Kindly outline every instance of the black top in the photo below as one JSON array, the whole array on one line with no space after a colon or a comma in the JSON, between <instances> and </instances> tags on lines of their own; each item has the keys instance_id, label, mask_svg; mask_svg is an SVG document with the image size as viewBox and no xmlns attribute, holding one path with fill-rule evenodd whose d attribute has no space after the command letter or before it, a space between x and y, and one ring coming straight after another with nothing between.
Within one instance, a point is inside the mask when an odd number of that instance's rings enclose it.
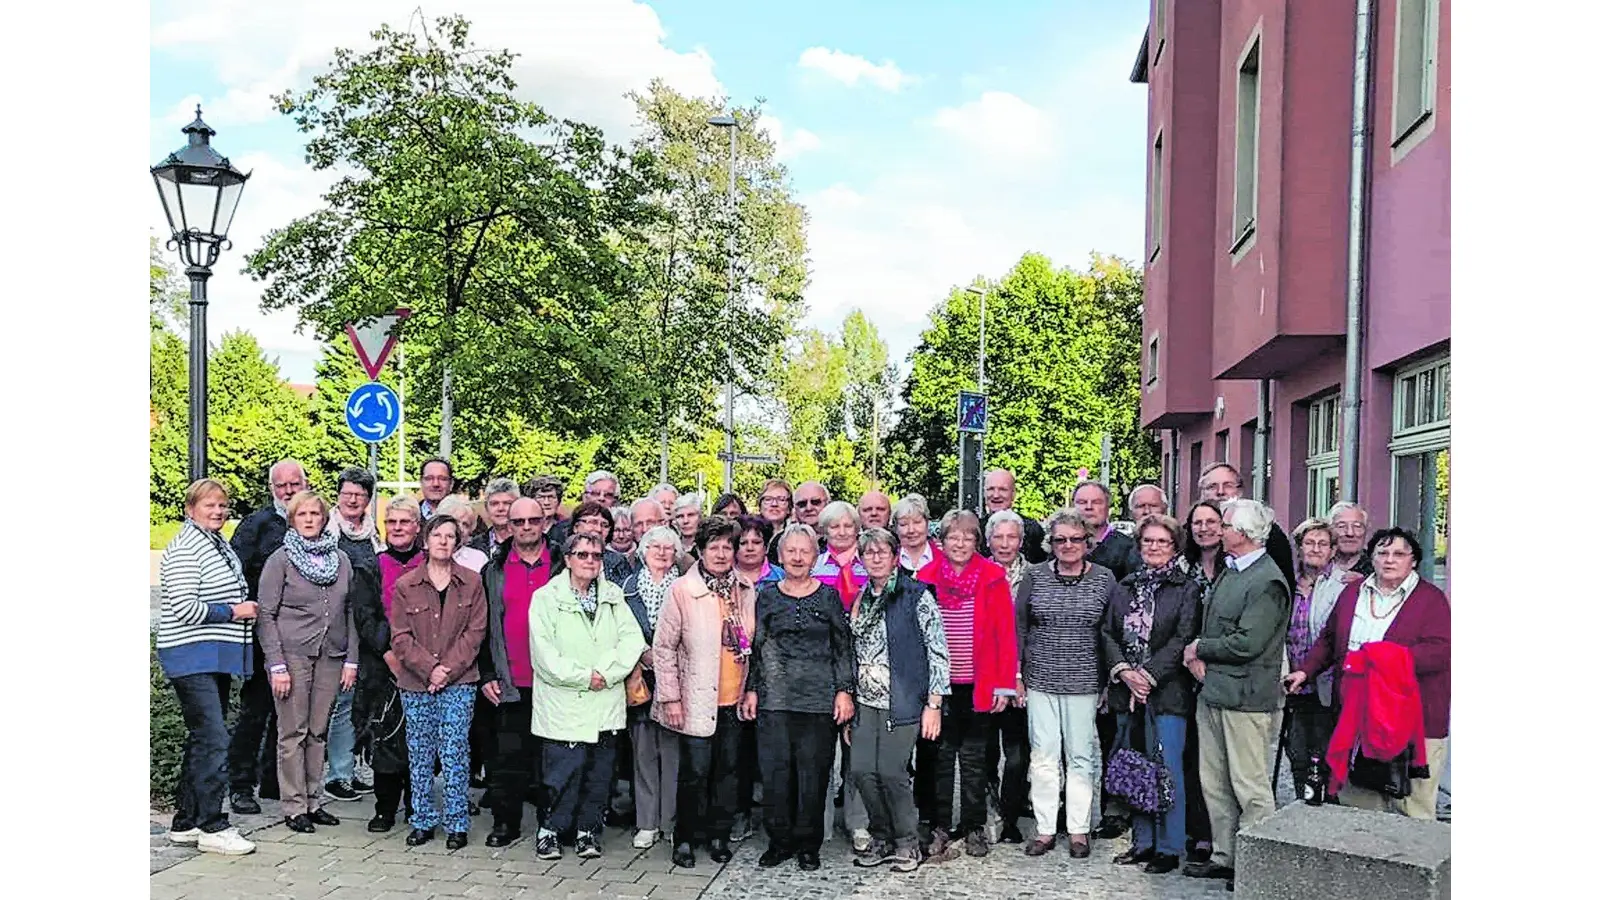
<instances>
[{"instance_id":1,"label":"black top","mask_svg":"<svg viewBox=\"0 0 1600 900\"><path fill-rule=\"evenodd\" d=\"M784 594L775 582L762 586L756 601L756 620L746 689L757 694L759 710L832 715L835 694L854 691L854 650L841 596L834 588L820 583L815 591L800 599Z\"/></svg>"},{"instance_id":2,"label":"black top","mask_svg":"<svg viewBox=\"0 0 1600 900\"><path fill-rule=\"evenodd\" d=\"M1022 556L1031 564L1037 564L1050 558L1049 549L1044 545L1045 537L1042 526L1038 521L1017 513L1023 521L1023 539L1020 550ZM987 557L992 557L986 538L988 522L993 513L986 513L980 518L978 554Z\"/></svg>"},{"instance_id":3,"label":"black top","mask_svg":"<svg viewBox=\"0 0 1600 900\"><path fill-rule=\"evenodd\" d=\"M1116 583L1143 566L1137 542L1134 538L1112 527L1104 541L1099 542L1088 556L1088 560L1110 569Z\"/></svg>"}]
</instances>

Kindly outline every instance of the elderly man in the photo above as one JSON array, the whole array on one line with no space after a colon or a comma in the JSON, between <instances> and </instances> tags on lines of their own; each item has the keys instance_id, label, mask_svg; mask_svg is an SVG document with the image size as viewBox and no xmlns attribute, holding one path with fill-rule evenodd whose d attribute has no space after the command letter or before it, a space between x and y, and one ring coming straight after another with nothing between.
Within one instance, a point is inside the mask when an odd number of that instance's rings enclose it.
<instances>
[{"instance_id":1,"label":"elderly man","mask_svg":"<svg viewBox=\"0 0 1600 900\"><path fill-rule=\"evenodd\" d=\"M1154 484L1145 483L1136 487L1129 493L1128 506L1133 522L1137 523L1152 515L1167 515L1169 510L1168 499L1163 489Z\"/></svg>"},{"instance_id":2,"label":"elderly man","mask_svg":"<svg viewBox=\"0 0 1600 900\"><path fill-rule=\"evenodd\" d=\"M481 573L488 605L488 628L478 656L482 695L494 706L496 760L490 772L494 824L485 845L503 848L521 837L524 799L536 784L540 767L539 744L530 731L533 674L529 637L529 610L533 594L564 568L561 553L544 539L549 521L541 505L532 498L518 498L511 504L508 519L513 531L510 541L501 543Z\"/></svg>"},{"instance_id":3,"label":"elderly man","mask_svg":"<svg viewBox=\"0 0 1600 900\"><path fill-rule=\"evenodd\" d=\"M1348 573L1345 579L1347 583L1358 582L1374 573L1373 562L1366 552L1367 534L1370 522L1367 510L1352 502L1342 501L1334 505L1328 512L1335 538L1334 565Z\"/></svg>"},{"instance_id":4,"label":"elderly man","mask_svg":"<svg viewBox=\"0 0 1600 900\"><path fill-rule=\"evenodd\" d=\"M257 632L253 674L241 687L240 707L228 751L231 810L237 814L257 814L262 810L254 796L258 782L262 799L277 799L276 753L277 740L273 699ZM272 502L242 519L230 542L242 566L250 603L257 600L261 573L267 559L283 545L288 528L286 503L296 494L308 488L303 465L292 459L283 459L269 469L269 488Z\"/></svg>"},{"instance_id":5,"label":"elderly man","mask_svg":"<svg viewBox=\"0 0 1600 900\"><path fill-rule=\"evenodd\" d=\"M1273 512L1255 500L1235 499L1224 504L1222 541L1229 559L1205 605L1201 635L1184 649L1184 663L1202 684L1196 712L1202 790L1212 829L1213 850L1209 860L1186 865L1185 876L1233 880L1236 832L1269 816L1275 810L1275 794L1270 771L1270 749L1284 697L1280 684L1285 657L1285 639L1290 616L1290 583L1267 556L1265 547L1273 524Z\"/></svg>"},{"instance_id":6,"label":"elderly man","mask_svg":"<svg viewBox=\"0 0 1600 900\"><path fill-rule=\"evenodd\" d=\"M858 509L862 522L862 533L869 529L888 529L891 516L891 501L888 495L882 491L872 490L863 494L858 503Z\"/></svg>"},{"instance_id":7,"label":"elderly man","mask_svg":"<svg viewBox=\"0 0 1600 900\"><path fill-rule=\"evenodd\" d=\"M522 492L512 479L502 477L492 479L487 483L484 493L485 516L489 527L481 534L472 539L468 545L482 552L491 559L499 546L514 537L514 529L509 520L510 512L515 500L522 498Z\"/></svg>"},{"instance_id":8,"label":"elderly man","mask_svg":"<svg viewBox=\"0 0 1600 900\"><path fill-rule=\"evenodd\" d=\"M985 512L980 521L980 536L978 553L988 556L990 551L984 538L990 516L1003 510L1013 510L1015 498L1016 483L1014 474L1004 469L994 469L985 474L983 482ZM1024 526L1023 556L1030 563L1035 564L1044 561L1050 556L1044 547L1044 531L1037 521L1022 515Z\"/></svg>"},{"instance_id":9,"label":"elderly man","mask_svg":"<svg viewBox=\"0 0 1600 900\"><path fill-rule=\"evenodd\" d=\"M816 481L807 481L799 485L794 494L794 521L807 525L818 532L821 538L819 523L821 511L831 500L831 495L824 485Z\"/></svg>"},{"instance_id":10,"label":"elderly man","mask_svg":"<svg viewBox=\"0 0 1600 900\"><path fill-rule=\"evenodd\" d=\"M657 501L665 509L671 510L679 499L680 493L672 484L662 483L655 486L646 496Z\"/></svg>"},{"instance_id":11,"label":"elderly man","mask_svg":"<svg viewBox=\"0 0 1600 900\"><path fill-rule=\"evenodd\" d=\"M1243 482L1239 471L1229 463L1217 462L1209 465L1202 472L1198 484L1202 499L1209 499L1221 503L1242 497ZM1288 583L1294 584L1297 580L1291 543L1281 527L1273 520L1265 546L1267 554L1278 567Z\"/></svg>"},{"instance_id":12,"label":"elderly man","mask_svg":"<svg viewBox=\"0 0 1600 900\"><path fill-rule=\"evenodd\" d=\"M1099 482L1090 480L1079 483L1072 492L1071 501L1090 529L1090 536L1093 541L1093 549L1088 557L1089 561L1105 567L1111 571L1115 580L1119 582L1139 566L1138 548L1132 537L1114 528L1109 520L1110 490Z\"/></svg>"},{"instance_id":13,"label":"elderly man","mask_svg":"<svg viewBox=\"0 0 1600 900\"><path fill-rule=\"evenodd\" d=\"M423 498L419 504L424 520L431 519L437 506L454 488L453 469L449 461L441 457L431 457L423 463L420 472L421 491Z\"/></svg>"}]
</instances>

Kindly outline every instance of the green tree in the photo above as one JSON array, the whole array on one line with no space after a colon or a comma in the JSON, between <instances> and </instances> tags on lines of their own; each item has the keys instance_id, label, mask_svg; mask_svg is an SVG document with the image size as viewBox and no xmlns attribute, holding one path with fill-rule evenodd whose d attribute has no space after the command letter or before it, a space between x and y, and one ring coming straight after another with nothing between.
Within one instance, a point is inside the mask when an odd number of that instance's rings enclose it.
<instances>
[{"instance_id":1,"label":"green tree","mask_svg":"<svg viewBox=\"0 0 1600 900\"><path fill-rule=\"evenodd\" d=\"M867 462L868 480L876 485L879 479L878 464L883 431L898 374L896 368L889 363L887 347L874 324L858 309L847 315L842 324L841 341L845 370L844 404L846 420L855 432L855 456Z\"/></svg>"},{"instance_id":2,"label":"green tree","mask_svg":"<svg viewBox=\"0 0 1600 900\"><path fill-rule=\"evenodd\" d=\"M182 516L182 501L188 484L187 475L188 456L187 389L187 344L164 327L154 327L150 333L150 520L153 524L175 521Z\"/></svg>"},{"instance_id":3,"label":"green tree","mask_svg":"<svg viewBox=\"0 0 1600 900\"><path fill-rule=\"evenodd\" d=\"M209 473L227 486L237 514L269 503L268 470L273 463L284 458L304 459L311 444L308 404L281 378L276 360L267 358L255 338L243 330L226 333L211 356L209 372ZM314 485L326 489L328 474L307 466Z\"/></svg>"}]
</instances>

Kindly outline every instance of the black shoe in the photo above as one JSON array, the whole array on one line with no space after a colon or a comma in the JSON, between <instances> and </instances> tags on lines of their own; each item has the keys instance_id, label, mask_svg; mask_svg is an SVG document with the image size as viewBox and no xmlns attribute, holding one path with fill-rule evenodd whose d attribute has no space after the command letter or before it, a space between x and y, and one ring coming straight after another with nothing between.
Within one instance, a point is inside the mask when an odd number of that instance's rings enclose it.
<instances>
[{"instance_id":1,"label":"black shoe","mask_svg":"<svg viewBox=\"0 0 1600 900\"><path fill-rule=\"evenodd\" d=\"M275 773L271 778L263 782L256 793L263 800L277 800L281 799L278 785Z\"/></svg>"},{"instance_id":2,"label":"black shoe","mask_svg":"<svg viewBox=\"0 0 1600 900\"><path fill-rule=\"evenodd\" d=\"M999 836L998 843L1021 844L1025 840L1015 820L1005 824Z\"/></svg>"},{"instance_id":3,"label":"black shoe","mask_svg":"<svg viewBox=\"0 0 1600 900\"><path fill-rule=\"evenodd\" d=\"M324 809L320 808L309 814L310 821L318 825L331 826L336 826L340 824L340 820L336 817L329 813Z\"/></svg>"},{"instance_id":4,"label":"black shoe","mask_svg":"<svg viewBox=\"0 0 1600 900\"><path fill-rule=\"evenodd\" d=\"M713 863L720 864L728 862L733 854L728 839L712 839L709 843L709 857Z\"/></svg>"},{"instance_id":5,"label":"black shoe","mask_svg":"<svg viewBox=\"0 0 1600 900\"><path fill-rule=\"evenodd\" d=\"M387 833L394 827L396 819L394 815L378 813L374 815L367 825L367 831L374 833Z\"/></svg>"},{"instance_id":6,"label":"black shoe","mask_svg":"<svg viewBox=\"0 0 1600 900\"><path fill-rule=\"evenodd\" d=\"M1189 863L1183 867L1183 874L1188 877L1218 879L1234 879L1234 869L1230 866L1220 865L1210 860L1200 863Z\"/></svg>"},{"instance_id":7,"label":"black shoe","mask_svg":"<svg viewBox=\"0 0 1600 900\"><path fill-rule=\"evenodd\" d=\"M314 833L316 829L314 824L309 816L305 814L300 814L295 816L286 817L284 821L287 826L292 830L299 833Z\"/></svg>"},{"instance_id":8,"label":"black shoe","mask_svg":"<svg viewBox=\"0 0 1600 900\"><path fill-rule=\"evenodd\" d=\"M355 791L350 783L339 780L326 783L324 791L326 795L332 799L345 802L354 801L360 798L361 794Z\"/></svg>"},{"instance_id":9,"label":"black shoe","mask_svg":"<svg viewBox=\"0 0 1600 900\"><path fill-rule=\"evenodd\" d=\"M433 839L435 835L435 829L419 829L413 828L408 835L405 842L409 846L418 846L426 843Z\"/></svg>"},{"instance_id":10,"label":"black shoe","mask_svg":"<svg viewBox=\"0 0 1600 900\"><path fill-rule=\"evenodd\" d=\"M465 848L468 843L468 832L451 832L447 834L446 845L447 850L456 850Z\"/></svg>"},{"instance_id":11,"label":"black shoe","mask_svg":"<svg viewBox=\"0 0 1600 900\"><path fill-rule=\"evenodd\" d=\"M988 855L990 848L985 830L981 827L973 830L966 835L964 842L964 848L967 855L973 857L984 857Z\"/></svg>"},{"instance_id":12,"label":"black shoe","mask_svg":"<svg viewBox=\"0 0 1600 900\"><path fill-rule=\"evenodd\" d=\"M1024 851L1026 856L1035 857L1040 856L1054 849L1056 845L1056 839L1054 835L1049 836L1038 836L1031 842L1027 846Z\"/></svg>"},{"instance_id":13,"label":"black shoe","mask_svg":"<svg viewBox=\"0 0 1600 900\"><path fill-rule=\"evenodd\" d=\"M563 856L560 843L555 832L541 831L537 838L535 850L535 854L538 859L546 861L560 860Z\"/></svg>"},{"instance_id":14,"label":"black shoe","mask_svg":"<svg viewBox=\"0 0 1600 900\"><path fill-rule=\"evenodd\" d=\"M507 824L497 823L493 827L485 842L487 847L495 848L507 846L521 838L520 830L513 828Z\"/></svg>"},{"instance_id":15,"label":"black shoe","mask_svg":"<svg viewBox=\"0 0 1600 900\"><path fill-rule=\"evenodd\" d=\"M1155 856L1154 848L1147 848L1142 850L1130 849L1113 857L1112 862L1116 865L1131 865L1151 862Z\"/></svg>"},{"instance_id":16,"label":"black shoe","mask_svg":"<svg viewBox=\"0 0 1600 900\"><path fill-rule=\"evenodd\" d=\"M575 840L576 855L581 859L591 859L600 857L602 853L596 834L592 832L579 831Z\"/></svg>"},{"instance_id":17,"label":"black shoe","mask_svg":"<svg viewBox=\"0 0 1600 900\"><path fill-rule=\"evenodd\" d=\"M234 814L249 815L261 814L262 810L258 802L249 792L235 792L231 798L231 809Z\"/></svg>"},{"instance_id":18,"label":"black shoe","mask_svg":"<svg viewBox=\"0 0 1600 900\"><path fill-rule=\"evenodd\" d=\"M695 868L696 860L691 843L684 842L676 844L672 856L673 865L682 868Z\"/></svg>"},{"instance_id":19,"label":"black shoe","mask_svg":"<svg viewBox=\"0 0 1600 900\"><path fill-rule=\"evenodd\" d=\"M1090 844L1087 840L1083 841L1071 841L1069 837L1069 857L1077 859L1083 859L1088 858L1091 854Z\"/></svg>"},{"instance_id":20,"label":"black shoe","mask_svg":"<svg viewBox=\"0 0 1600 900\"><path fill-rule=\"evenodd\" d=\"M358 778L350 780L349 784L352 790L359 795L365 795L374 793L374 786L368 783L362 781Z\"/></svg>"},{"instance_id":21,"label":"black shoe","mask_svg":"<svg viewBox=\"0 0 1600 900\"><path fill-rule=\"evenodd\" d=\"M1147 874L1157 875L1166 874L1177 870L1180 866L1179 857L1175 855L1157 854L1144 866L1143 871Z\"/></svg>"},{"instance_id":22,"label":"black shoe","mask_svg":"<svg viewBox=\"0 0 1600 900\"><path fill-rule=\"evenodd\" d=\"M1128 829L1129 823L1120 816L1104 816L1098 828L1092 832L1092 836L1099 839L1112 839L1122 836Z\"/></svg>"},{"instance_id":23,"label":"black shoe","mask_svg":"<svg viewBox=\"0 0 1600 900\"><path fill-rule=\"evenodd\" d=\"M487 785L486 780L477 774L469 775L469 788L476 789L484 789Z\"/></svg>"},{"instance_id":24,"label":"black shoe","mask_svg":"<svg viewBox=\"0 0 1600 900\"><path fill-rule=\"evenodd\" d=\"M797 854L797 862L798 868L802 871L815 871L820 869L820 861L819 854L815 851L802 851Z\"/></svg>"},{"instance_id":25,"label":"black shoe","mask_svg":"<svg viewBox=\"0 0 1600 900\"><path fill-rule=\"evenodd\" d=\"M469 800L468 811L469 816L478 816L481 812L481 807L476 803Z\"/></svg>"},{"instance_id":26,"label":"black shoe","mask_svg":"<svg viewBox=\"0 0 1600 900\"><path fill-rule=\"evenodd\" d=\"M773 868L793 858L793 853L775 846L770 846L758 859L758 866L765 868Z\"/></svg>"},{"instance_id":27,"label":"black shoe","mask_svg":"<svg viewBox=\"0 0 1600 900\"><path fill-rule=\"evenodd\" d=\"M1187 852L1187 862L1192 863L1202 863L1210 860L1212 851L1209 845L1206 847L1190 847Z\"/></svg>"},{"instance_id":28,"label":"black shoe","mask_svg":"<svg viewBox=\"0 0 1600 900\"><path fill-rule=\"evenodd\" d=\"M1234 879L1230 878L1226 882L1226 890L1229 892L1234 892L1235 888L1235 883Z\"/></svg>"}]
</instances>

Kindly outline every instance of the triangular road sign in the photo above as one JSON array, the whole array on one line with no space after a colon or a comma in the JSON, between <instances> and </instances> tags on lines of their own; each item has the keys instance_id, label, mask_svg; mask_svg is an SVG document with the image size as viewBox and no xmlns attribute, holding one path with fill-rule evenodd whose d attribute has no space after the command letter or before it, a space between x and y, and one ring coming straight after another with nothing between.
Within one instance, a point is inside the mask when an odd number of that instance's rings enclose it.
<instances>
[{"instance_id":1,"label":"triangular road sign","mask_svg":"<svg viewBox=\"0 0 1600 900\"><path fill-rule=\"evenodd\" d=\"M399 320L409 317L411 311L408 307L395 310L392 315L381 316L366 325L346 324L345 329L361 364L371 380L377 380L399 338L392 333Z\"/></svg>"}]
</instances>

